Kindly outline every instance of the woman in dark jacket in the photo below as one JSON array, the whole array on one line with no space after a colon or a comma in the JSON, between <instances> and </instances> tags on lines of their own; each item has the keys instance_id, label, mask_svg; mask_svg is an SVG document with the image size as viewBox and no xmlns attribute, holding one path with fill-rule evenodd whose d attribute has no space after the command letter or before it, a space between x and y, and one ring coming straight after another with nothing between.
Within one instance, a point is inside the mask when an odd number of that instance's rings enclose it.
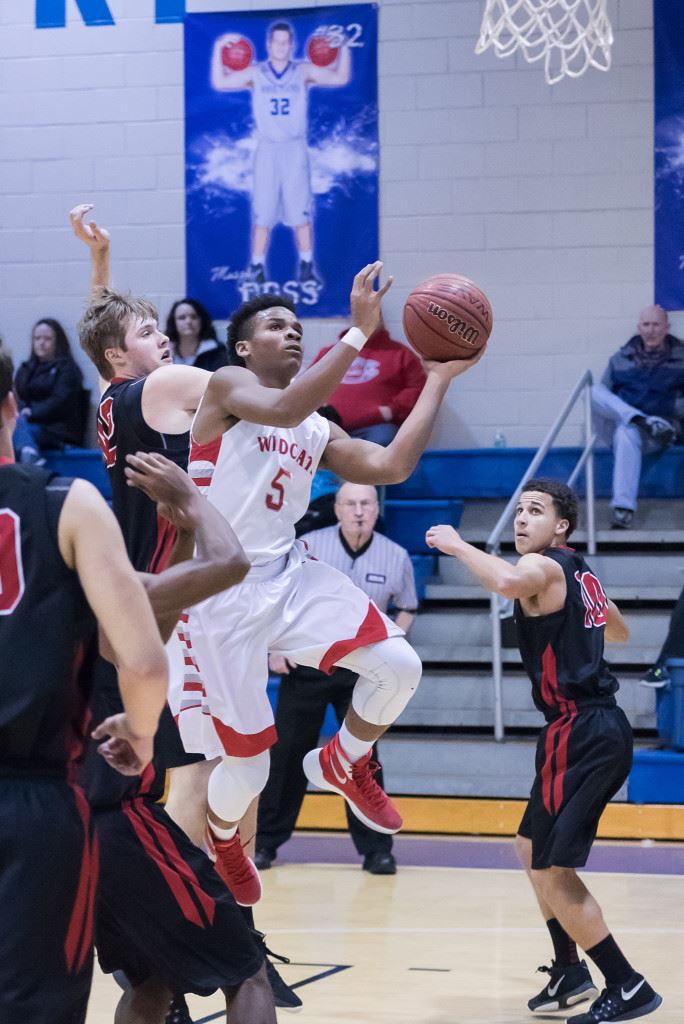
<instances>
[{"instance_id":1,"label":"woman in dark jacket","mask_svg":"<svg viewBox=\"0 0 684 1024\"><path fill-rule=\"evenodd\" d=\"M208 312L199 301L189 298L185 298L174 303L169 313L166 326L166 333L171 342L174 362L198 367L211 372L227 364L227 347L216 339L216 331Z\"/></svg>"},{"instance_id":2,"label":"woman in dark jacket","mask_svg":"<svg viewBox=\"0 0 684 1024\"><path fill-rule=\"evenodd\" d=\"M38 450L48 450L81 443L83 378L81 370L73 358L65 331L59 322L51 318L42 318L33 327L30 358L19 366L15 376L15 388L19 401L21 418ZM25 453L23 443L19 455L20 461L32 461L32 453Z\"/></svg>"}]
</instances>

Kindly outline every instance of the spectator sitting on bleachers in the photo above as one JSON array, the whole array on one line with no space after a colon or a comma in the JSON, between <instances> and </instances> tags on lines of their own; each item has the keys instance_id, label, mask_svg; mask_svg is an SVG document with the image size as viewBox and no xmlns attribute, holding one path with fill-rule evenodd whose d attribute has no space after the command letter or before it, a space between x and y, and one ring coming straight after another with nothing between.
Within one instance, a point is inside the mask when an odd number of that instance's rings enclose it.
<instances>
[{"instance_id":1,"label":"spectator sitting on bleachers","mask_svg":"<svg viewBox=\"0 0 684 1024\"><path fill-rule=\"evenodd\" d=\"M684 414L684 343L669 333L669 317L660 306L654 305L643 310L640 315L637 333L611 357L601 382L591 390L598 440L614 449L614 466L612 496L613 528L626 529L630 527L636 509L642 454L662 450L681 439Z\"/></svg>"},{"instance_id":2,"label":"spectator sitting on bleachers","mask_svg":"<svg viewBox=\"0 0 684 1024\"><path fill-rule=\"evenodd\" d=\"M80 368L73 358L65 331L57 319L43 318L32 327L31 356L18 367L15 377L15 386L20 412L14 443L18 462L40 462L41 452L81 443L83 430L83 376Z\"/></svg>"},{"instance_id":3,"label":"spectator sitting on bleachers","mask_svg":"<svg viewBox=\"0 0 684 1024\"><path fill-rule=\"evenodd\" d=\"M425 373L418 357L405 345L392 339L381 318L380 326L369 339L346 373L341 383L329 397L329 404L335 408L341 417L343 429L352 436L384 445L389 444L417 401L425 382ZM318 362L333 346L327 346L320 351L313 362Z\"/></svg>"},{"instance_id":4,"label":"spectator sitting on bleachers","mask_svg":"<svg viewBox=\"0 0 684 1024\"><path fill-rule=\"evenodd\" d=\"M196 366L212 372L227 364L227 347L217 339L216 330L206 308L198 301L191 298L184 298L174 303L168 315L165 332L171 342L174 363Z\"/></svg>"}]
</instances>

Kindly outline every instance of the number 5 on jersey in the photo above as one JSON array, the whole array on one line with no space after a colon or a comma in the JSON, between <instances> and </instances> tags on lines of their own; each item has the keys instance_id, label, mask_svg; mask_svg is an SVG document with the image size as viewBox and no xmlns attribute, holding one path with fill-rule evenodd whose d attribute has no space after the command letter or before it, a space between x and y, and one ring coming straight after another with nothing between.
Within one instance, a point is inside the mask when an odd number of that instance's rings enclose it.
<instances>
[{"instance_id":1,"label":"number 5 on jersey","mask_svg":"<svg viewBox=\"0 0 684 1024\"><path fill-rule=\"evenodd\" d=\"M266 507L273 511L278 511L283 507L285 496L285 490L284 485L280 480L287 479L291 479L292 475L288 470L280 468L271 482L270 486L271 490L266 496L265 501Z\"/></svg>"}]
</instances>

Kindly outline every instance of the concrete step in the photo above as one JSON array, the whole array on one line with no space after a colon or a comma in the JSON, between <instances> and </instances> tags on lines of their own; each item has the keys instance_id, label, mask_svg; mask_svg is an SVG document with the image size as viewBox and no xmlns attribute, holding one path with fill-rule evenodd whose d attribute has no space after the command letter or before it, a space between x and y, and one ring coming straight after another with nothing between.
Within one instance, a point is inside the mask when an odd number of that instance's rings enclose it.
<instances>
[{"instance_id":1,"label":"concrete step","mask_svg":"<svg viewBox=\"0 0 684 1024\"><path fill-rule=\"evenodd\" d=\"M674 592L678 595L684 585L684 552L676 552L665 558L661 551L651 552L618 552L598 553L589 559L592 568L612 595L615 587L627 588L638 585L643 588L656 588ZM442 555L438 558L436 574L428 586L448 586L481 589L477 581L458 559ZM517 556L512 553L506 553L502 556L509 562L516 562Z\"/></svg>"},{"instance_id":2,"label":"concrete step","mask_svg":"<svg viewBox=\"0 0 684 1024\"><path fill-rule=\"evenodd\" d=\"M426 669L419 688L395 724L403 728L432 727L493 728L494 689L491 672L485 672ZM507 672L503 681L504 723L507 728L521 728L536 729L543 725L543 717L533 704L529 679L523 673ZM619 702L635 730L652 730L656 729L655 706L656 696L654 690L639 685L640 674L620 674Z\"/></svg>"},{"instance_id":3,"label":"concrete step","mask_svg":"<svg viewBox=\"0 0 684 1024\"><path fill-rule=\"evenodd\" d=\"M681 500L646 499L640 502L634 521L634 528L629 530L614 530L610 529L611 517L610 503L604 500L596 502L597 541L599 545L606 545L620 549L628 549L636 545L653 545L684 546L684 520ZM505 507L506 502L494 500L466 500L460 527L461 536L472 543L485 543ZM582 524L585 516L585 510L583 502L580 507L580 526L571 540L579 546L586 544L586 533ZM512 520L504 534L503 542L512 544Z\"/></svg>"},{"instance_id":4,"label":"concrete step","mask_svg":"<svg viewBox=\"0 0 684 1024\"><path fill-rule=\"evenodd\" d=\"M516 798L527 799L533 778L536 744L534 740L510 739L503 743L475 737L439 738L388 733L381 741L380 750L388 791L393 793L444 796ZM623 802L626 798L626 784L616 795L615 800Z\"/></svg>"},{"instance_id":5,"label":"concrete step","mask_svg":"<svg viewBox=\"0 0 684 1024\"><path fill-rule=\"evenodd\" d=\"M417 617L411 630L411 642L423 660L429 662L466 663L491 662L491 623L487 609L471 608L429 608ZM625 618L630 630L630 639L626 644L608 644L606 657L613 665L651 665L656 659L668 630L670 618L668 610L658 609L643 609L638 611L626 611ZM503 655L504 663L517 665L520 661L518 649L506 648Z\"/></svg>"},{"instance_id":6,"label":"concrete step","mask_svg":"<svg viewBox=\"0 0 684 1024\"><path fill-rule=\"evenodd\" d=\"M599 576L610 598L616 602L641 603L675 603L681 593L682 585L658 585L650 586L644 583L638 583L621 585L609 584L604 576ZM426 585L426 600L452 603L461 601L489 603L489 594L476 583L470 585L464 584L458 585L435 582Z\"/></svg>"}]
</instances>

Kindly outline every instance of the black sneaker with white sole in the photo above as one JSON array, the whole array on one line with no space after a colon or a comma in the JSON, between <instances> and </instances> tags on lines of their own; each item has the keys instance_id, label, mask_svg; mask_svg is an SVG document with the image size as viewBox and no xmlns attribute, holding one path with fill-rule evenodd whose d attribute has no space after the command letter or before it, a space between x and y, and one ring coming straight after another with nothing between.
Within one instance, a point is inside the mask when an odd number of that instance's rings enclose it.
<instances>
[{"instance_id":1,"label":"black sneaker with white sole","mask_svg":"<svg viewBox=\"0 0 684 1024\"><path fill-rule=\"evenodd\" d=\"M603 990L587 1012L567 1018L566 1024L611 1024L615 1022L631 1021L647 1015L655 1011L662 1004L662 997L652 989L643 976L635 973L625 984L610 986Z\"/></svg>"},{"instance_id":2,"label":"black sneaker with white sole","mask_svg":"<svg viewBox=\"0 0 684 1024\"><path fill-rule=\"evenodd\" d=\"M593 982L585 961L575 964L558 964L554 961L550 966L540 966L538 971L550 974L549 982L540 993L528 1002L529 1009L534 1013L546 1013L564 1009L586 1000L594 998L599 991Z\"/></svg>"}]
</instances>

